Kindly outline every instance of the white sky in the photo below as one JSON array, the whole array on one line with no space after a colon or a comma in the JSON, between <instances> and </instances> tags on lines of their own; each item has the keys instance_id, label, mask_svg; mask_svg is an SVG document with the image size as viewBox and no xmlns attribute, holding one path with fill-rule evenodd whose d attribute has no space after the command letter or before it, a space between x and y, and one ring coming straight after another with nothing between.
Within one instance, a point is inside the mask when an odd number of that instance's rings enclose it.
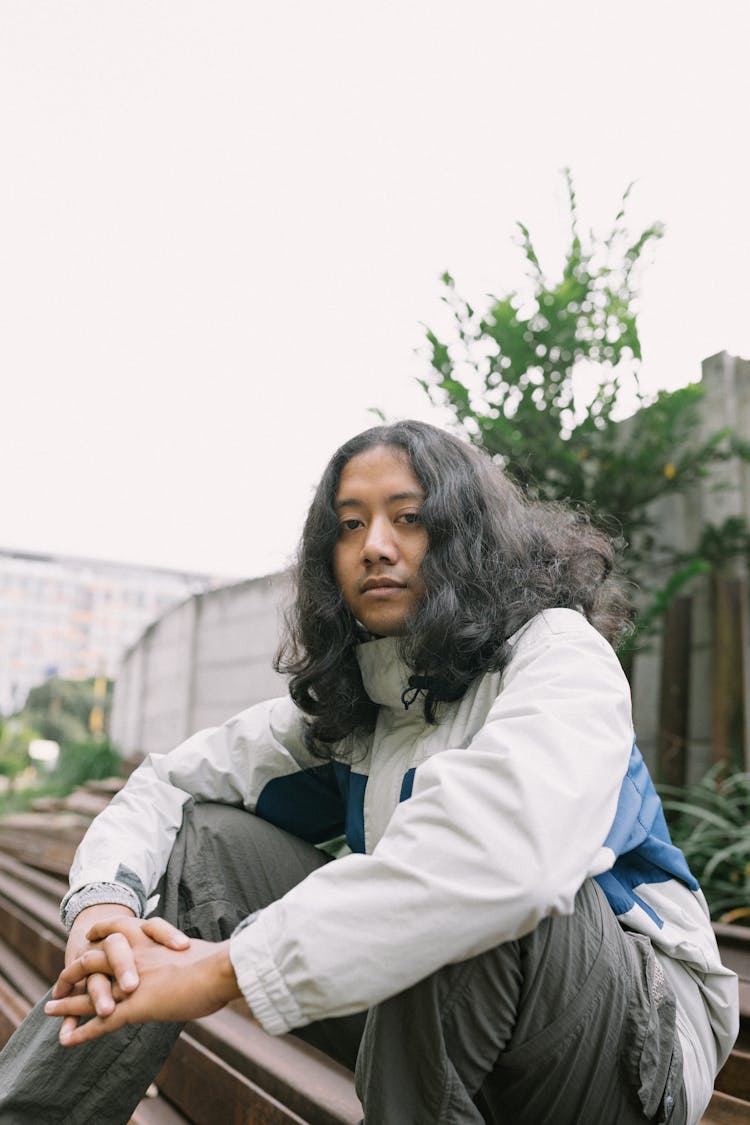
<instances>
[{"instance_id":1,"label":"white sky","mask_svg":"<svg viewBox=\"0 0 750 1125\"><path fill-rule=\"evenodd\" d=\"M750 66L750 5L744 0L653 0L502 3L498 0L277 0L261 4L246 0L0 0L0 546L72 553L243 576L276 570L291 556L316 479L335 445L374 422L367 408L442 422L414 380L426 372L420 323L441 324L439 274L448 268L467 297L508 290L522 280L522 264L512 240L515 219L529 224L545 264L553 271L564 233L563 164L573 168L584 224L605 226L629 180L639 181L630 212L634 231L657 217L669 227L642 289L643 380L649 388L673 387L698 377L701 359L723 349L750 357Z\"/></svg>"}]
</instances>

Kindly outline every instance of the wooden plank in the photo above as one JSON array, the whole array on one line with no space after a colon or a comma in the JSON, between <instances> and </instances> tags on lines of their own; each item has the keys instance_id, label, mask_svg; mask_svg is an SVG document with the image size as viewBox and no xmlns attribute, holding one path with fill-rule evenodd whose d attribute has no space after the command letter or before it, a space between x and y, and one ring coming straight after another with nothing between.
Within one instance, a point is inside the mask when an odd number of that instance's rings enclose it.
<instances>
[{"instance_id":1,"label":"wooden plank","mask_svg":"<svg viewBox=\"0 0 750 1125\"><path fill-rule=\"evenodd\" d=\"M29 1004L34 1004L45 994L49 986L47 981L27 963L19 953L13 949L4 941L0 940L0 978L5 978L17 993L21 995Z\"/></svg>"},{"instance_id":2,"label":"wooden plank","mask_svg":"<svg viewBox=\"0 0 750 1125\"><path fill-rule=\"evenodd\" d=\"M363 1110L355 1092L352 1072L295 1036L271 1037L248 1015L226 1007L219 1012L189 1024L187 1032L208 1049L313 1125L356 1125L363 1118Z\"/></svg>"},{"instance_id":3,"label":"wooden plank","mask_svg":"<svg viewBox=\"0 0 750 1125\"><path fill-rule=\"evenodd\" d=\"M31 1005L22 999L8 982L0 979L0 1048L4 1045L28 1013Z\"/></svg>"},{"instance_id":4,"label":"wooden plank","mask_svg":"<svg viewBox=\"0 0 750 1125\"><path fill-rule=\"evenodd\" d=\"M183 1031L156 1080L158 1088L166 1095L170 1102L186 1114L193 1125L215 1125L220 1122L224 1125L310 1125L300 1117L189 1036Z\"/></svg>"},{"instance_id":5,"label":"wooden plank","mask_svg":"<svg viewBox=\"0 0 750 1125\"><path fill-rule=\"evenodd\" d=\"M91 820L107 807L111 799L111 794L90 792L84 789L79 789L70 794L63 802L64 808L72 812L77 813Z\"/></svg>"},{"instance_id":6,"label":"wooden plank","mask_svg":"<svg viewBox=\"0 0 750 1125\"><path fill-rule=\"evenodd\" d=\"M0 869L25 884L47 894L57 904L67 892L69 884L66 879L33 868L13 857L0 852Z\"/></svg>"},{"instance_id":7,"label":"wooden plank","mask_svg":"<svg viewBox=\"0 0 750 1125\"><path fill-rule=\"evenodd\" d=\"M707 1109L699 1125L748 1125L750 1121L750 1104L744 1101L719 1092L715 1092Z\"/></svg>"},{"instance_id":8,"label":"wooden plank","mask_svg":"<svg viewBox=\"0 0 750 1125\"><path fill-rule=\"evenodd\" d=\"M58 900L30 885L0 869L0 897L25 911L30 919L37 921L46 929L66 940L66 934L59 912Z\"/></svg>"},{"instance_id":9,"label":"wooden plank","mask_svg":"<svg viewBox=\"0 0 750 1125\"><path fill-rule=\"evenodd\" d=\"M12 1013L7 1012L2 996L0 996L0 1049L2 1049L8 1041L16 1028L16 1024Z\"/></svg>"},{"instance_id":10,"label":"wooden plank","mask_svg":"<svg viewBox=\"0 0 750 1125\"><path fill-rule=\"evenodd\" d=\"M740 1014L741 1024L750 1024L750 981L740 978L739 982Z\"/></svg>"},{"instance_id":11,"label":"wooden plank","mask_svg":"<svg viewBox=\"0 0 750 1125\"><path fill-rule=\"evenodd\" d=\"M64 966L65 941L55 932L30 919L23 910L3 896L0 896L0 937L13 949L22 953L24 958L46 981L51 982L55 980Z\"/></svg>"},{"instance_id":12,"label":"wooden plank","mask_svg":"<svg viewBox=\"0 0 750 1125\"><path fill-rule=\"evenodd\" d=\"M139 1104L130 1119L128 1125L190 1125L189 1121L183 1114L173 1107L161 1097L145 1097Z\"/></svg>"},{"instance_id":13,"label":"wooden plank","mask_svg":"<svg viewBox=\"0 0 750 1125\"><path fill-rule=\"evenodd\" d=\"M750 982L750 927L714 923L713 927L719 947L723 963L737 973L740 978Z\"/></svg>"},{"instance_id":14,"label":"wooden plank","mask_svg":"<svg viewBox=\"0 0 750 1125\"><path fill-rule=\"evenodd\" d=\"M87 791L95 793L105 794L110 798L122 789L126 782L126 778L116 777L111 777L102 779L93 779L86 782L83 788Z\"/></svg>"},{"instance_id":15,"label":"wooden plank","mask_svg":"<svg viewBox=\"0 0 750 1125\"><path fill-rule=\"evenodd\" d=\"M75 838L88 827L89 821L84 817L69 811L42 813L25 812L13 814L3 818L0 822L0 832L4 837L5 831L13 831L24 832L33 836L38 833L67 840Z\"/></svg>"},{"instance_id":16,"label":"wooden plank","mask_svg":"<svg viewBox=\"0 0 750 1125\"><path fill-rule=\"evenodd\" d=\"M735 1048L716 1079L715 1088L720 1091L746 1101L750 1104L750 1053Z\"/></svg>"},{"instance_id":17,"label":"wooden plank","mask_svg":"<svg viewBox=\"0 0 750 1125\"><path fill-rule=\"evenodd\" d=\"M90 822L71 813L64 813L50 817L40 814L25 814L21 817L8 817L0 822L0 850L17 858L33 867L64 876L68 873L77 846Z\"/></svg>"}]
</instances>

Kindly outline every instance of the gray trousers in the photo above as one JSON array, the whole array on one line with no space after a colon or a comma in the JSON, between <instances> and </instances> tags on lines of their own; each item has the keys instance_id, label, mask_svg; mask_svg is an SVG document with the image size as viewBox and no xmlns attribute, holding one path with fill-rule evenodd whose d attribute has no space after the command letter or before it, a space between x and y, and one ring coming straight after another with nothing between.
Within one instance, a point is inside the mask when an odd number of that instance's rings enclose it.
<instances>
[{"instance_id":1,"label":"gray trousers","mask_svg":"<svg viewBox=\"0 0 750 1125\"><path fill-rule=\"evenodd\" d=\"M572 916L545 919L532 934L461 963L447 966L366 1013L311 1025L295 1033L354 1070L367 1125L635 1125L647 1121L685 1125L686 1115L674 999L646 939L622 931L597 884L588 880L580 890ZM40 1002L0 1053L0 1125L124 1125L161 1066L180 1031L180 1025L153 1023L128 1027L91 1043L63 1050L56 1041L61 1020L44 1016ZM159 912L191 936L224 941L246 915L272 902L328 860L319 850L241 810L219 805L188 806L162 885Z\"/></svg>"}]
</instances>

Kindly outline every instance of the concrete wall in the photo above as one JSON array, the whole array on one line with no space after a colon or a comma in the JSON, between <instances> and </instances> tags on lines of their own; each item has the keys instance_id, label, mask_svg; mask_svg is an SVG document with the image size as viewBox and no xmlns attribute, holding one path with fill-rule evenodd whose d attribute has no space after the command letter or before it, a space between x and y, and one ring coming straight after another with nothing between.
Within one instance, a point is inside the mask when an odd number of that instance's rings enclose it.
<instances>
[{"instance_id":1,"label":"concrete wall","mask_svg":"<svg viewBox=\"0 0 750 1125\"><path fill-rule=\"evenodd\" d=\"M284 693L286 683L270 666L279 631L279 613L288 588L284 574L244 582L191 597L151 625L126 655L115 685L111 725L111 738L128 758L154 751L163 752L178 744L196 730L217 724L255 702Z\"/></svg>"},{"instance_id":2,"label":"concrete wall","mask_svg":"<svg viewBox=\"0 0 750 1125\"><path fill-rule=\"evenodd\" d=\"M274 575L194 596L153 624L127 655L116 684L111 729L113 739L128 756L171 748L196 730L213 725L257 701L284 692L284 681L270 667L277 641L280 604L288 591L284 575ZM736 460L719 466L712 476L686 494L660 499L655 509L660 541L687 551L694 544L705 521L719 525L729 515L743 516L750 524L750 465ZM709 580L700 577L688 591L692 595L688 739L689 780L701 776L712 760L712 699L711 694L713 618ZM721 353L703 362L703 380L707 392L702 404L702 425L704 438L726 425L750 440L750 362ZM654 767L659 745L662 642L658 637L636 658L633 676L635 720L639 743L650 766ZM750 678L750 636L746 585L742 605L744 674ZM745 755L750 769L750 739L746 732ZM746 584L746 574L738 567L736 572ZM749 683L744 697L750 699Z\"/></svg>"}]
</instances>

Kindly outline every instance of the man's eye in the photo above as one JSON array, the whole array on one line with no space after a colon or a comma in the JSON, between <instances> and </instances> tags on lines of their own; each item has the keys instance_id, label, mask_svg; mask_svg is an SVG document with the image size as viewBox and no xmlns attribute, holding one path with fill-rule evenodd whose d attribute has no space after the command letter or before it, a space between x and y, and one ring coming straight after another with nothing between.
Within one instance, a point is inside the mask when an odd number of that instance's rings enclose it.
<instances>
[{"instance_id":1,"label":"man's eye","mask_svg":"<svg viewBox=\"0 0 750 1125\"><path fill-rule=\"evenodd\" d=\"M352 531L357 530L357 528L361 526L361 521L355 518L351 518L340 522L339 527L339 531Z\"/></svg>"},{"instance_id":2,"label":"man's eye","mask_svg":"<svg viewBox=\"0 0 750 1125\"><path fill-rule=\"evenodd\" d=\"M415 524L420 522L420 512L407 512L402 514L400 518L407 524Z\"/></svg>"}]
</instances>

